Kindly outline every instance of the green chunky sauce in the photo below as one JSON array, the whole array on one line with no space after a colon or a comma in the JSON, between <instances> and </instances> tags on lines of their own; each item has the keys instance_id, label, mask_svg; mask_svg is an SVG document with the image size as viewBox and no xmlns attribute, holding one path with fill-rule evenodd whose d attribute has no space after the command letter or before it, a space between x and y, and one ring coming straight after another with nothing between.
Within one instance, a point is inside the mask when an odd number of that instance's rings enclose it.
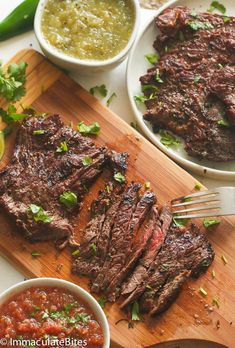
<instances>
[{"instance_id":1,"label":"green chunky sauce","mask_svg":"<svg viewBox=\"0 0 235 348\"><path fill-rule=\"evenodd\" d=\"M70 56L82 59L95 60L103 60L111 58L118 54L127 44L132 33L135 19L134 9L130 0L49 0L46 5L42 18L42 31L44 36L49 43L60 51Z\"/></svg>"}]
</instances>

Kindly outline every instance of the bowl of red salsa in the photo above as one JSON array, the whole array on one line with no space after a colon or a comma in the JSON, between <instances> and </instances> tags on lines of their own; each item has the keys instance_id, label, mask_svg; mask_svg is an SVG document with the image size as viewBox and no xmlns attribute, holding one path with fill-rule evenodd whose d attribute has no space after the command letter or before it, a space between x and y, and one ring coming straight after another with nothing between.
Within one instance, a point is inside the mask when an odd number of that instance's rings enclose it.
<instances>
[{"instance_id":1,"label":"bowl of red salsa","mask_svg":"<svg viewBox=\"0 0 235 348\"><path fill-rule=\"evenodd\" d=\"M59 347L110 348L110 333L107 319L102 309L96 300L85 290L74 284L63 280L52 278L39 278L22 282L10 288L0 295L0 342L4 342L4 347L20 346L29 348L36 347Z\"/></svg>"}]
</instances>

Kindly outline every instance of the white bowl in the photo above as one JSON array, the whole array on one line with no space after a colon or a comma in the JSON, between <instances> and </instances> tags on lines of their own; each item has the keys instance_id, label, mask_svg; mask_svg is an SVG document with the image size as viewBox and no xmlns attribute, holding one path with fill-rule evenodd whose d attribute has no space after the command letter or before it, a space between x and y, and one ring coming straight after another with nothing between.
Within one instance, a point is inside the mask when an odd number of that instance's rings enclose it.
<instances>
[{"instance_id":1,"label":"white bowl","mask_svg":"<svg viewBox=\"0 0 235 348\"><path fill-rule=\"evenodd\" d=\"M80 287L70 282L63 280L55 278L36 278L38 279L33 279L21 282L11 287L0 295L0 306L12 297L21 292L32 287L56 287L63 288L71 292L76 295L90 307L102 328L105 340L105 342L102 348L110 348L110 332L108 322L105 314L97 301L86 291Z\"/></svg>"},{"instance_id":2,"label":"white bowl","mask_svg":"<svg viewBox=\"0 0 235 348\"><path fill-rule=\"evenodd\" d=\"M125 59L129 52L136 38L138 32L140 21L140 8L138 0L129 0L132 2L135 13L135 21L132 33L128 43L122 51L118 54L112 58L103 61L95 60L82 60L68 55L60 52L54 47L48 43L43 34L41 28L41 21L43 12L46 4L48 0L40 0L37 9L35 17L34 26L35 33L40 46L45 55L54 63L59 66L67 70L71 70L78 71L85 73L101 72L110 70L114 68L118 65Z\"/></svg>"}]
</instances>

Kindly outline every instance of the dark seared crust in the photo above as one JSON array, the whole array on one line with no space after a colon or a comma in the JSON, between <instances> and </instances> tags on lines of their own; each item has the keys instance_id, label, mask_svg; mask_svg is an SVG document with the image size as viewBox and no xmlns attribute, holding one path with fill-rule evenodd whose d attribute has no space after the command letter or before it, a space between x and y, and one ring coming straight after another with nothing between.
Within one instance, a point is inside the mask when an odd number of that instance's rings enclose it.
<instances>
[{"instance_id":1,"label":"dark seared crust","mask_svg":"<svg viewBox=\"0 0 235 348\"><path fill-rule=\"evenodd\" d=\"M74 191L81 199L93 181L101 172L106 161L107 148L99 148L88 137L84 137L70 128L64 125L58 115L53 115L46 118L42 117L30 117L23 122L18 133L13 156L10 164L0 172L0 206L12 217L27 239L32 242L54 239L54 240L67 239L71 239L73 232L73 227L70 222L77 214L79 210L79 204L71 209L67 209L59 202L59 196L66 191ZM40 206L46 211L48 215L54 218L52 222L45 224L41 222L35 222L32 216L29 212L29 204L35 204ZM61 153L56 152L57 147L66 140L70 149L67 152ZM92 165L85 167L82 163L82 159L86 156L90 156L93 160ZM42 135L33 135L34 130L43 130L46 132Z\"/></svg>"},{"instance_id":2,"label":"dark seared crust","mask_svg":"<svg viewBox=\"0 0 235 348\"><path fill-rule=\"evenodd\" d=\"M160 58L154 67L148 70L147 74L140 78L142 86L153 85L157 86L156 98L146 102L147 110L144 119L151 122L153 129L157 131L161 128L168 129L184 138L186 151L192 156L215 161L229 161L235 159L235 36L235 18L231 17L229 21L225 23L222 16L216 14L206 13L195 15L188 9L183 7L167 8L156 20L156 24L160 32L154 44L155 49L160 53ZM206 29L193 30L189 24L197 22L210 26ZM223 119L229 120L231 126L229 128L217 123ZM164 83L158 83L155 78L157 68ZM144 92L147 97L155 92L152 88Z\"/></svg>"}]
</instances>

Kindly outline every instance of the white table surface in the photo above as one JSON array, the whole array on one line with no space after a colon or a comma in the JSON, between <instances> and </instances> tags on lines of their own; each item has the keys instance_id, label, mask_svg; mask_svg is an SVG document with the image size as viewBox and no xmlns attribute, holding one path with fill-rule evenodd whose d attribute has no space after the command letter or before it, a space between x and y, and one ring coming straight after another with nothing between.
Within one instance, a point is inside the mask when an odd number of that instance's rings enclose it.
<instances>
[{"instance_id":1,"label":"white table surface","mask_svg":"<svg viewBox=\"0 0 235 348\"><path fill-rule=\"evenodd\" d=\"M127 122L129 123L135 119L128 99L127 93L125 76L126 68L126 60L121 65L114 70L108 73L102 73L89 76L82 76L78 74L71 76L84 87L88 89L96 85L105 84L107 87L110 93L114 92L118 95L113 101L110 107L116 113ZM33 31L30 32L4 42L0 43L0 59L6 62L20 50L31 46L36 50L40 51ZM0 256L0 293L12 285L24 279L24 276L17 271L14 267ZM12 0L8 1L0 1L0 20L2 19L22 1L20 0ZM233 184L195 176L209 188L220 186L230 186ZM149 10L142 10L140 33L149 19L153 14L153 11Z\"/></svg>"}]
</instances>

